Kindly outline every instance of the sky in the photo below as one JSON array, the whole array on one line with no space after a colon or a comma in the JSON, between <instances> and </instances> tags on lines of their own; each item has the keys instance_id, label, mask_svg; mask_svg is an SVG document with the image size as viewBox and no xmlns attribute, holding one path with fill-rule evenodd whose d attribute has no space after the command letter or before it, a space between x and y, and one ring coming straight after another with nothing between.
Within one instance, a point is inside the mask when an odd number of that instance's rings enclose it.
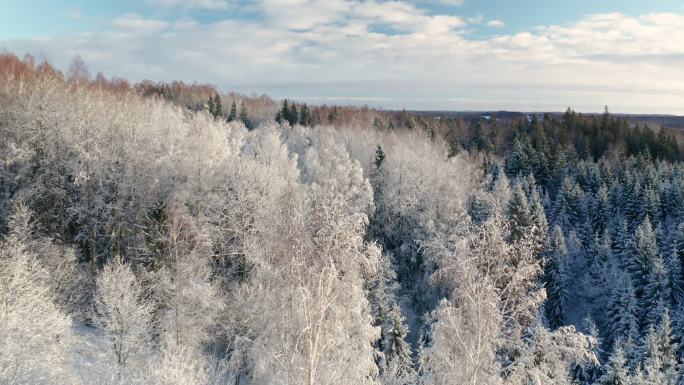
<instances>
[{"instance_id":1,"label":"sky","mask_svg":"<svg viewBox=\"0 0 684 385\"><path fill-rule=\"evenodd\" d=\"M581 112L599 112L608 104L611 111L630 113L663 113L684 115L684 0L576 0L572 1L530 0L37 0L0 0L0 48L21 56L28 52L65 70L78 54L93 72L132 80L177 80L214 84L222 90L295 99L314 104L366 105L388 109L562 111L569 107Z\"/></svg>"}]
</instances>

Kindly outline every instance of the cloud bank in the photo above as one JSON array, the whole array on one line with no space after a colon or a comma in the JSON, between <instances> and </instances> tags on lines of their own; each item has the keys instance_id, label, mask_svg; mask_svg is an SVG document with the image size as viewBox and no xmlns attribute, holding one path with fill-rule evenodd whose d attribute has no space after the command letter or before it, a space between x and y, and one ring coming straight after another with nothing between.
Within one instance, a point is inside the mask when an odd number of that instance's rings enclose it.
<instances>
[{"instance_id":1,"label":"cloud bank","mask_svg":"<svg viewBox=\"0 0 684 385\"><path fill-rule=\"evenodd\" d=\"M568 106L585 111L599 111L605 103L615 111L684 114L684 79L681 75L684 61L684 14L656 13L633 17L618 13L589 15L571 24L542 26L520 33L474 38L469 31L476 24L486 25L494 32L505 25L505 20L488 20L486 16L468 19L452 14L432 14L419 2L370 0L263 0L237 3L217 0L150 0L160 6L171 5L217 9L245 8L253 17L232 19L230 10L218 21L204 24L191 19L157 20L130 13L114 19L107 31L66 36L0 40L0 46L17 53L42 54L64 68L74 55L79 54L93 70L137 80L145 79L211 82L225 89L268 93L277 97L296 97L315 101L373 105L387 108L561 110Z\"/></svg>"}]
</instances>

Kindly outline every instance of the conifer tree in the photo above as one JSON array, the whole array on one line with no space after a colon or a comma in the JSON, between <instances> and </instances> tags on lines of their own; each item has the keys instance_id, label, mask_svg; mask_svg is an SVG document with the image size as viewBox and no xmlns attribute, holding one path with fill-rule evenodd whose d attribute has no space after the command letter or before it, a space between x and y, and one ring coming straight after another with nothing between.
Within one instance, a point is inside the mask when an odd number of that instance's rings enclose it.
<instances>
[{"instance_id":1,"label":"conifer tree","mask_svg":"<svg viewBox=\"0 0 684 385\"><path fill-rule=\"evenodd\" d=\"M291 126L295 126L295 125L299 124L299 115L296 104L292 102L289 113L289 118L288 120Z\"/></svg>"},{"instance_id":2,"label":"conifer tree","mask_svg":"<svg viewBox=\"0 0 684 385\"><path fill-rule=\"evenodd\" d=\"M673 306L677 307L684 304L684 271L682 270L681 261L675 248L673 247L669 257L666 261L666 265L668 268L668 287L670 295L670 302Z\"/></svg>"},{"instance_id":3,"label":"conifer tree","mask_svg":"<svg viewBox=\"0 0 684 385\"><path fill-rule=\"evenodd\" d=\"M374 324L380 326L383 330L388 321L392 309L396 302L396 297L399 286L397 282L397 276L389 256L383 252L380 256L380 262L376 272L370 280L368 290L368 297L372 315L374 319Z\"/></svg>"},{"instance_id":4,"label":"conifer tree","mask_svg":"<svg viewBox=\"0 0 684 385\"><path fill-rule=\"evenodd\" d=\"M227 118L228 123L229 122L232 122L236 120L237 118L237 110L236 103L234 100L231 105L230 113L229 114Z\"/></svg>"},{"instance_id":5,"label":"conifer tree","mask_svg":"<svg viewBox=\"0 0 684 385\"><path fill-rule=\"evenodd\" d=\"M669 274L662 259L658 256L650 267L646 279L640 306L643 312L642 319L642 325L657 325L660 321L660 319L666 309L670 298L669 285Z\"/></svg>"},{"instance_id":6,"label":"conifer tree","mask_svg":"<svg viewBox=\"0 0 684 385\"><path fill-rule=\"evenodd\" d=\"M246 128L251 129L252 129L252 124L249 118L246 106L244 102L244 100L241 104L240 112L239 117L240 121L244 124Z\"/></svg>"},{"instance_id":7,"label":"conifer tree","mask_svg":"<svg viewBox=\"0 0 684 385\"><path fill-rule=\"evenodd\" d=\"M633 238L629 231L627 221L625 218L620 215L616 215L614 220L611 223L611 233L613 241L613 255L620 264L622 266L627 266L630 251L632 247Z\"/></svg>"},{"instance_id":8,"label":"conifer tree","mask_svg":"<svg viewBox=\"0 0 684 385\"><path fill-rule=\"evenodd\" d=\"M633 240L630 244L629 254L626 261L626 267L632 278L637 297L641 298L646 284L659 252L656 237L648 217L646 217L642 223L635 229Z\"/></svg>"},{"instance_id":9,"label":"conifer tree","mask_svg":"<svg viewBox=\"0 0 684 385\"><path fill-rule=\"evenodd\" d=\"M376 169L379 169L382 165L385 159L385 154L381 145L379 143L376 148L374 161L374 165Z\"/></svg>"},{"instance_id":10,"label":"conifer tree","mask_svg":"<svg viewBox=\"0 0 684 385\"><path fill-rule=\"evenodd\" d=\"M381 343L386 367L394 367L401 373L408 373L412 371L412 362L411 349L406 340L408 334L408 330L405 324L405 320L398 305L394 304L388 316L385 324L383 328L383 334Z\"/></svg>"},{"instance_id":11,"label":"conifer tree","mask_svg":"<svg viewBox=\"0 0 684 385\"><path fill-rule=\"evenodd\" d=\"M679 377L679 372L678 343L674 341L673 336L672 323L669 310L665 307L660 324L657 331L660 345L660 350L662 354L662 368L667 384L676 385Z\"/></svg>"},{"instance_id":12,"label":"conifer tree","mask_svg":"<svg viewBox=\"0 0 684 385\"><path fill-rule=\"evenodd\" d=\"M526 236L530 226L530 212L526 195L520 183L518 184L515 189L508 205L508 218L511 223L511 240L516 241Z\"/></svg>"},{"instance_id":13,"label":"conifer tree","mask_svg":"<svg viewBox=\"0 0 684 385\"><path fill-rule=\"evenodd\" d=\"M582 222L582 209L581 204L583 194L577 183L567 176L563 181L561 189L558 193L556 200L553 207L553 223L559 225L565 229L569 229Z\"/></svg>"},{"instance_id":14,"label":"conifer tree","mask_svg":"<svg viewBox=\"0 0 684 385\"><path fill-rule=\"evenodd\" d=\"M573 378L575 382L586 384L595 384L601 374L601 363L597 360L587 360L589 361L575 363L575 366L573 372ZM601 351L601 340L598 328L596 324L591 317L587 317L583 322L584 326L584 333L590 336L596 344L593 347L594 355L595 353L597 357Z\"/></svg>"},{"instance_id":15,"label":"conifer tree","mask_svg":"<svg viewBox=\"0 0 684 385\"><path fill-rule=\"evenodd\" d=\"M569 273L567 265L567 252L564 237L560 226L555 226L550 237L550 242L546 258L546 264L545 271L546 281L547 301L545 305L546 317L550 327L554 329L565 325L567 316L568 285Z\"/></svg>"},{"instance_id":16,"label":"conifer tree","mask_svg":"<svg viewBox=\"0 0 684 385\"><path fill-rule=\"evenodd\" d=\"M549 233L549 225L547 220L543 202L536 188L532 190L530 198L530 224L534 229L534 236L539 251L543 250L548 241Z\"/></svg>"},{"instance_id":17,"label":"conifer tree","mask_svg":"<svg viewBox=\"0 0 684 385\"><path fill-rule=\"evenodd\" d=\"M300 109L300 114L299 121L301 125L306 126L311 126L311 115L308 107L306 104L302 104L301 108Z\"/></svg>"},{"instance_id":18,"label":"conifer tree","mask_svg":"<svg viewBox=\"0 0 684 385\"><path fill-rule=\"evenodd\" d=\"M284 100L283 101L282 106L279 113L276 118L277 122L281 124L286 123L284 122L290 123L291 120L289 103L287 99L286 99Z\"/></svg>"},{"instance_id":19,"label":"conifer tree","mask_svg":"<svg viewBox=\"0 0 684 385\"><path fill-rule=\"evenodd\" d=\"M631 385L632 383L629 377L629 369L623 351L622 343L618 340L615 345L605 368L604 374L598 379L595 385Z\"/></svg>"},{"instance_id":20,"label":"conifer tree","mask_svg":"<svg viewBox=\"0 0 684 385\"><path fill-rule=\"evenodd\" d=\"M223 110L221 102L221 98L219 94L217 92L214 97L214 109L213 114L215 118L219 117L223 114Z\"/></svg>"},{"instance_id":21,"label":"conifer tree","mask_svg":"<svg viewBox=\"0 0 684 385\"><path fill-rule=\"evenodd\" d=\"M601 234L605 231L609 224L611 216L611 210L608 195L608 188L603 184L599 189L594 198L592 206L592 224L594 232Z\"/></svg>"},{"instance_id":22,"label":"conifer tree","mask_svg":"<svg viewBox=\"0 0 684 385\"><path fill-rule=\"evenodd\" d=\"M533 171L530 162L529 142L519 136L516 136L506 159L505 165L507 174L511 177L519 175L527 175Z\"/></svg>"},{"instance_id":23,"label":"conifer tree","mask_svg":"<svg viewBox=\"0 0 684 385\"><path fill-rule=\"evenodd\" d=\"M214 96L210 96L207 102L207 108L209 112L212 116L215 116L215 101L213 97Z\"/></svg>"},{"instance_id":24,"label":"conifer tree","mask_svg":"<svg viewBox=\"0 0 684 385\"><path fill-rule=\"evenodd\" d=\"M641 207L644 214L649 217L653 224L660 224L662 215L661 214L661 201L659 196L653 188L647 188L643 192L639 201L639 206Z\"/></svg>"},{"instance_id":25,"label":"conifer tree","mask_svg":"<svg viewBox=\"0 0 684 385\"><path fill-rule=\"evenodd\" d=\"M603 315L610 299L610 294L615 283L616 270L619 266L612 253L610 235L606 234L602 239L596 233L595 235L592 248L592 252L588 256L592 259L587 271L588 279L588 285L587 291L591 293L592 304L597 316Z\"/></svg>"},{"instance_id":26,"label":"conifer tree","mask_svg":"<svg viewBox=\"0 0 684 385\"><path fill-rule=\"evenodd\" d=\"M638 315L638 311L637 302L631 280L623 272L616 281L606 313L606 331L607 336L606 340L612 345L618 340L629 341L634 341L639 336Z\"/></svg>"},{"instance_id":27,"label":"conifer tree","mask_svg":"<svg viewBox=\"0 0 684 385\"><path fill-rule=\"evenodd\" d=\"M646 385L676 385L674 384L667 384L663 369L663 352L660 343L660 339L656 330L654 327L650 327L644 341L643 352L643 365L645 377L644 380Z\"/></svg>"},{"instance_id":28,"label":"conifer tree","mask_svg":"<svg viewBox=\"0 0 684 385\"><path fill-rule=\"evenodd\" d=\"M449 128L447 132L446 137L447 142L449 151L448 153L448 157L451 158L458 154L462 148L460 140L460 131L458 126L452 124Z\"/></svg>"}]
</instances>

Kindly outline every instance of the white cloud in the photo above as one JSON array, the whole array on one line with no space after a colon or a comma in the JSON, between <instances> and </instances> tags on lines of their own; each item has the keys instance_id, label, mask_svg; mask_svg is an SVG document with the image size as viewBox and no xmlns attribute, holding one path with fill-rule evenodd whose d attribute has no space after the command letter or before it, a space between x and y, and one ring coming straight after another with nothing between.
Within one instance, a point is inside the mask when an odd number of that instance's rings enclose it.
<instances>
[{"instance_id":1,"label":"white cloud","mask_svg":"<svg viewBox=\"0 0 684 385\"><path fill-rule=\"evenodd\" d=\"M128 13L116 18L112 22L113 26L125 32L140 33L152 33L160 31L164 29L168 26L168 23L160 20L146 19L135 13Z\"/></svg>"},{"instance_id":2,"label":"white cloud","mask_svg":"<svg viewBox=\"0 0 684 385\"><path fill-rule=\"evenodd\" d=\"M482 14L478 14L477 16L467 18L467 21L472 24L480 24L484 21L484 17Z\"/></svg>"},{"instance_id":3,"label":"white cloud","mask_svg":"<svg viewBox=\"0 0 684 385\"><path fill-rule=\"evenodd\" d=\"M460 6L464 4L465 0L413 0L419 3L438 3L451 6Z\"/></svg>"},{"instance_id":4,"label":"white cloud","mask_svg":"<svg viewBox=\"0 0 684 385\"><path fill-rule=\"evenodd\" d=\"M569 105L581 110L600 110L606 103L615 111L684 113L684 79L681 75L684 60L684 14L662 13L632 17L615 13L588 16L571 24L547 26L520 33L500 35L484 40L472 39L464 30L468 25L463 19L452 15L433 15L415 3L371 0L263 0L257 4L264 18L258 20L227 20L205 25L186 19L170 23L129 14L115 20L115 31L40 39L0 40L0 46L21 54L25 52L44 53L59 66L66 67L74 54L80 54L93 71L139 80L143 78L211 82L225 89L271 93L275 96L299 95L317 100L364 100L387 107L472 109L489 108L563 110ZM277 3L288 16L280 17L268 10Z\"/></svg>"},{"instance_id":5,"label":"white cloud","mask_svg":"<svg viewBox=\"0 0 684 385\"><path fill-rule=\"evenodd\" d=\"M151 5L159 7L167 7L171 8L176 7L181 7L190 9L221 10L226 10L230 8L230 2L227 0L145 0L145 2Z\"/></svg>"},{"instance_id":6,"label":"white cloud","mask_svg":"<svg viewBox=\"0 0 684 385\"><path fill-rule=\"evenodd\" d=\"M485 24L489 27L496 28L501 28L505 27L505 22L498 20L494 19L496 20L490 20Z\"/></svg>"}]
</instances>

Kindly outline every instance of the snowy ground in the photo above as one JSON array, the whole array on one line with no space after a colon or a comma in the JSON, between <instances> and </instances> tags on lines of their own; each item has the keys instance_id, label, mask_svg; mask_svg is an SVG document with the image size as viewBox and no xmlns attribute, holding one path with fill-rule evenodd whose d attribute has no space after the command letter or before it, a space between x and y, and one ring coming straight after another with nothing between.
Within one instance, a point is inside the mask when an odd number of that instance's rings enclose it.
<instances>
[{"instance_id":1,"label":"snowy ground","mask_svg":"<svg viewBox=\"0 0 684 385\"><path fill-rule=\"evenodd\" d=\"M406 295L399 295L398 298L402 313L405 318L407 328L408 326L409 333L407 337L407 341L410 344L415 355L418 349L418 342L420 335L421 320L421 315L417 314L411 302L411 299Z\"/></svg>"}]
</instances>

